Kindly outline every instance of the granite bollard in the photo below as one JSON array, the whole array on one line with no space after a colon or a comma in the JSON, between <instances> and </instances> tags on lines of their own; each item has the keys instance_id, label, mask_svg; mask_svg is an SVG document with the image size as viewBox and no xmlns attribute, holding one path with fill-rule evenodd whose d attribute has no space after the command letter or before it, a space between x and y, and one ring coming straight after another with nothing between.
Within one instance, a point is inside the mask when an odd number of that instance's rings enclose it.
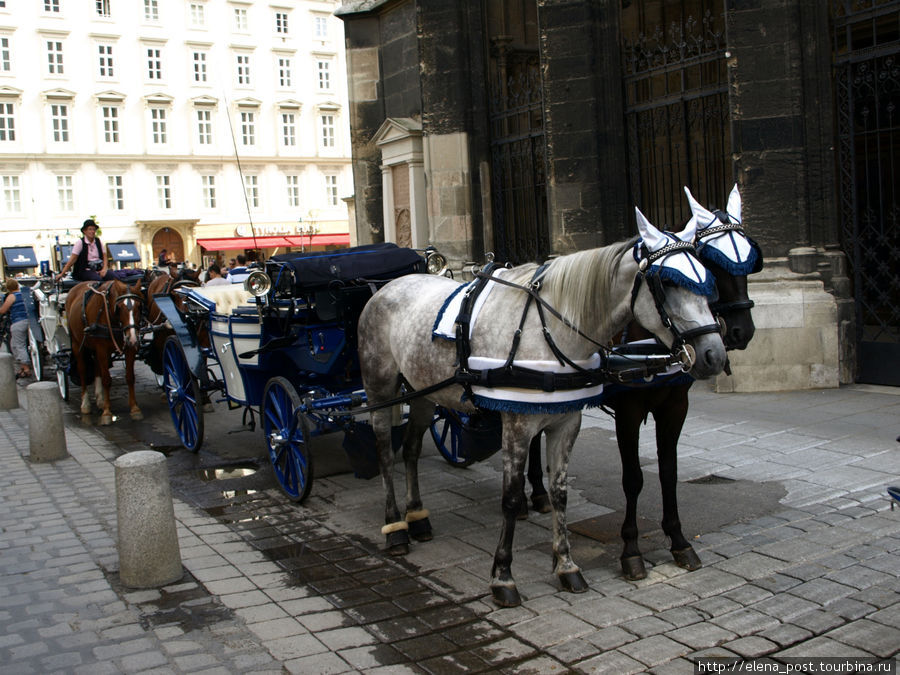
<instances>
[{"instance_id":1,"label":"granite bollard","mask_svg":"<svg viewBox=\"0 0 900 675\"><path fill-rule=\"evenodd\" d=\"M7 410L19 407L18 396L15 375L15 365L14 358L11 354L3 353L0 356L0 410Z\"/></svg>"},{"instance_id":2,"label":"granite bollard","mask_svg":"<svg viewBox=\"0 0 900 675\"><path fill-rule=\"evenodd\" d=\"M30 460L36 462L49 462L67 458L68 454L62 412L61 400L56 382L36 382L26 386L26 397L28 409L29 443Z\"/></svg>"},{"instance_id":3,"label":"granite bollard","mask_svg":"<svg viewBox=\"0 0 900 675\"><path fill-rule=\"evenodd\" d=\"M135 451L121 456L115 462L115 475L117 510L120 583L129 588L147 588L163 586L181 579L183 574L166 459L162 453L151 451Z\"/></svg>"}]
</instances>

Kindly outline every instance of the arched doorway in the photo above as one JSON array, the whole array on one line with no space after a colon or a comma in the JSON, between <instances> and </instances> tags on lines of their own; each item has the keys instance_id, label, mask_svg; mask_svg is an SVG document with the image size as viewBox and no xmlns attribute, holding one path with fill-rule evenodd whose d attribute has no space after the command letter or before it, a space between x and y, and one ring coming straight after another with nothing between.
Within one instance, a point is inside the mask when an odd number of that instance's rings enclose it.
<instances>
[{"instance_id":1,"label":"arched doorway","mask_svg":"<svg viewBox=\"0 0 900 675\"><path fill-rule=\"evenodd\" d=\"M152 252L154 261L157 261L160 253L164 248L176 262L184 262L184 245L182 236L175 230L171 228L165 227L156 232L153 236L152 241Z\"/></svg>"}]
</instances>

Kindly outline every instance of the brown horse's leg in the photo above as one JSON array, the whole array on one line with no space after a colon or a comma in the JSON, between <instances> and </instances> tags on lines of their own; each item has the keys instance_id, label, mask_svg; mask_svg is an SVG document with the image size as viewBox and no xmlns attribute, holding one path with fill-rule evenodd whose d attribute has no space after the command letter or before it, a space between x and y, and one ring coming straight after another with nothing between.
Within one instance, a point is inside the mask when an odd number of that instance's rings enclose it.
<instances>
[{"instance_id":1,"label":"brown horse's leg","mask_svg":"<svg viewBox=\"0 0 900 675\"><path fill-rule=\"evenodd\" d=\"M128 386L130 415L132 420L143 420L143 415L137 403L135 393L135 380L134 367L136 355L135 350L129 349L126 352L126 381Z\"/></svg>"},{"instance_id":2,"label":"brown horse's leg","mask_svg":"<svg viewBox=\"0 0 900 675\"><path fill-rule=\"evenodd\" d=\"M694 550L683 534L677 507L677 444L688 410L689 403L688 396L689 385L673 386L665 404L656 408L653 414L656 422L657 450L660 483L662 495L663 517L661 524L663 530L670 540L670 549L677 565L688 570L694 570L702 567L702 563Z\"/></svg>"},{"instance_id":3,"label":"brown horse's leg","mask_svg":"<svg viewBox=\"0 0 900 675\"><path fill-rule=\"evenodd\" d=\"M647 574L638 543L637 508L637 501L643 485L643 477L639 457L639 442L640 426L645 414L645 398L650 392L642 390L637 390L619 394L611 404L615 411L616 438L622 465L622 485L626 500L625 515L621 530L621 536L624 546L620 558L620 562L625 578L629 580L644 579Z\"/></svg>"},{"instance_id":4,"label":"brown horse's leg","mask_svg":"<svg viewBox=\"0 0 900 675\"><path fill-rule=\"evenodd\" d=\"M88 370L86 360L89 356L88 352L75 347L73 343L72 356L76 364L81 384L81 401L80 412L84 415L90 415L92 410L89 395L90 385L87 378Z\"/></svg>"},{"instance_id":5,"label":"brown horse's leg","mask_svg":"<svg viewBox=\"0 0 900 675\"><path fill-rule=\"evenodd\" d=\"M102 411L100 419L100 425L108 425L112 423L111 405L110 398L111 378L109 370L109 363L110 355L107 348L98 348L96 352L97 363L103 388L103 402Z\"/></svg>"}]
</instances>

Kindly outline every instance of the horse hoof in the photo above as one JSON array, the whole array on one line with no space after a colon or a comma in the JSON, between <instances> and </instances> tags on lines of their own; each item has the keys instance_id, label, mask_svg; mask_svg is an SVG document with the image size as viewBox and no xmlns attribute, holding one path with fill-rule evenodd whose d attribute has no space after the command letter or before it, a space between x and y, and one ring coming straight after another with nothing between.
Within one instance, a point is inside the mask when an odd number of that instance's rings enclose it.
<instances>
[{"instance_id":1,"label":"horse hoof","mask_svg":"<svg viewBox=\"0 0 900 675\"><path fill-rule=\"evenodd\" d=\"M516 607L521 605L521 597L515 585L507 585L495 585L491 587L492 599L497 606L505 608L512 607Z\"/></svg>"},{"instance_id":2,"label":"horse hoof","mask_svg":"<svg viewBox=\"0 0 900 675\"><path fill-rule=\"evenodd\" d=\"M87 416L91 414L92 410L90 407L86 408L82 407L80 410L80 414Z\"/></svg>"},{"instance_id":3,"label":"horse hoof","mask_svg":"<svg viewBox=\"0 0 900 675\"><path fill-rule=\"evenodd\" d=\"M523 500L516 515L517 520L526 520L528 517L528 508L527 501Z\"/></svg>"},{"instance_id":4,"label":"horse hoof","mask_svg":"<svg viewBox=\"0 0 900 675\"><path fill-rule=\"evenodd\" d=\"M386 552L392 556L400 556L409 554L409 545L410 541L408 533L406 529L392 531L386 535Z\"/></svg>"},{"instance_id":5,"label":"horse hoof","mask_svg":"<svg viewBox=\"0 0 900 675\"><path fill-rule=\"evenodd\" d=\"M693 571L702 568L702 563L698 556L692 547L688 546L687 548L671 551L675 562L677 566L689 571Z\"/></svg>"},{"instance_id":6,"label":"horse hoof","mask_svg":"<svg viewBox=\"0 0 900 675\"><path fill-rule=\"evenodd\" d=\"M100 418L100 422L98 423L102 426L106 426L112 424L112 416L110 415L102 415Z\"/></svg>"},{"instance_id":7,"label":"horse hoof","mask_svg":"<svg viewBox=\"0 0 900 675\"><path fill-rule=\"evenodd\" d=\"M631 581L641 580L646 578L647 574L644 562L641 556L630 556L620 558L621 566L625 579Z\"/></svg>"},{"instance_id":8,"label":"horse hoof","mask_svg":"<svg viewBox=\"0 0 900 675\"><path fill-rule=\"evenodd\" d=\"M532 495L532 505L535 511L543 514L552 512L552 507L548 494L542 494L540 495Z\"/></svg>"},{"instance_id":9,"label":"horse hoof","mask_svg":"<svg viewBox=\"0 0 900 675\"><path fill-rule=\"evenodd\" d=\"M431 541L433 538L432 530L429 518L426 517L418 520L410 521L408 524L408 533L411 538L419 542Z\"/></svg>"},{"instance_id":10,"label":"horse hoof","mask_svg":"<svg viewBox=\"0 0 900 675\"><path fill-rule=\"evenodd\" d=\"M572 572L565 572L558 575L559 580L563 590L574 593L583 593L587 591L589 587L581 572L576 570Z\"/></svg>"},{"instance_id":11,"label":"horse hoof","mask_svg":"<svg viewBox=\"0 0 900 675\"><path fill-rule=\"evenodd\" d=\"M145 419L141 411L135 411L130 413L131 420L138 421Z\"/></svg>"}]
</instances>

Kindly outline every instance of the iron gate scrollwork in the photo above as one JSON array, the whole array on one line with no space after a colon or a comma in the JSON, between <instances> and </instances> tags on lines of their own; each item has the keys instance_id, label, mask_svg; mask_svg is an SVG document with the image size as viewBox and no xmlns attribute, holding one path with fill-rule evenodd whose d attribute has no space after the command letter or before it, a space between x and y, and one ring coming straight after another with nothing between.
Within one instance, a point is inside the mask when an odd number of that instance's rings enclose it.
<instances>
[{"instance_id":1,"label":"iron gate scrollwork","mask_svg":"<svg viewBox=\"0 0 900 675\"><path fill-rule=\"evenodd\" d=\"M542 94L538 54L536 50L510 50L497 38L493 46L493 69L490 96L491 200L493 227L494 251L497 259L515 264L543 260L549 252Z\"/></svg>"},{"instance_id":2,"label":"iron gate scrollwork","mask_svg":"<svg viewBox=\"0 0 900 675\"><path fill-rule=\"evenodd\" d=\"M691 216L682 189L686 184L702 202L719 204L733 183L727 82L724 3L720 0L685 0L681 3L664 3L647 0L624 7L622 15L623 36L623 52L626 128L629 165L629 181L632 199L653 222L676 230Z\"/></svg>"},{"instance_id":3,"label":"iron gate scrollwork","mask_svg":"<svg viewBox=\"0 0 900 675\"><path fill-rule=\"evenodd\" d=\"M900 258L900 206L897 199L900 179L900 0L832 0L836 93L839 214L842 244L850 263L855 293L858 364L858 381L900 386Z\"/></svg>"}]
</instances>

